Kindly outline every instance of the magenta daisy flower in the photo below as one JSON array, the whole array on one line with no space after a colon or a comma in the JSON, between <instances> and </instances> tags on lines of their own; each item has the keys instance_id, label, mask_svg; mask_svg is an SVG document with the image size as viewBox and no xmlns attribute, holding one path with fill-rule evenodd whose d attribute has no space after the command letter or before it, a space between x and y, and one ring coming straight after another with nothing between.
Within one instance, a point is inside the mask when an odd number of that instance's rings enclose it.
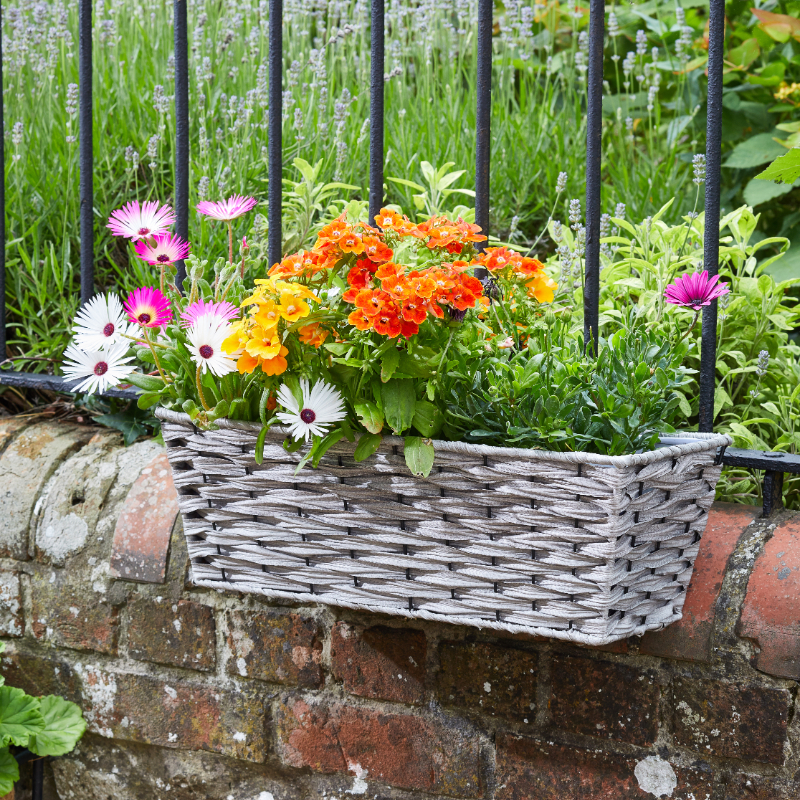
<instances>
[{"instance_id":1,"label":"magenta daisy flower","mask_svg":"<svg viewBox=\"0 0 800 800\"><path fill-rule=\"evenodd\" d=\"M135 290L129 295L124 305L125 310L131 322L149 328L162 327L171 320L173 315L171 310L169 301L159 290L147 287L143 287Z\"/></svg>"},{"instance_id":2,"label":"magenta daisy flower","mask_svg":"<svg viewBox=\"0 0 800 800\"><path fill-rule=\"evenodd\" d=\"M226 200L219 202L203 201L197 204L196 210L200 213L217 220L229 222L241 216L251 210L257 203L256 199L249 196L233 195Z\"/></svg>"},{"instance_id":3,"label":"magenta daisy flower","mask_svg":"<svg viewBox=\"0 0 800 800\"><path fill-rule=\"evenodd\" d=\"M115 236L122 236L135 241L142 238L151 237L166 232L167 228L175 222L175 214L169 205L159 206L159 201L147 201L140 205L136 200L112 212L107 225Z\"/></svg>"},{"instance_id":4,"label":"magenta daisy flower","mask_svg":"<svg viewBox=\"0 0 800 800\"><path fill-rule=\"evenodd\" d=\"M201 299L192 303L181 313L182 327L189 327L195 325L200 319L205 317L211 319L214 325L221 326L227 322L238 314L238 309L232 304L226 301L217 302L217 303Z\"/></svg>"},{"instance_id":5,"label":"magenta daisy flower","mask_svg":"<svg viewBox=\"0 0 800 800\"><path fill-rule=\"evenodd\" d=\"M699 311L703 306L709 306L712 301L729 292L728 284L716 285L719 279L718 274L710 278L705 269L702 273L688 273L680 277L676 278L674 282L666 287L665 294L667 302Z\"/></svg>"},{"instance_id":6,"label":"magenta daisy flower","mask_svg":"<svg viewBox=\"0 0 800 800\"><path fill-rule=\"evenodd\" d=\"M153 237L156 244L150 245L147 241L141 240L136 242L135 249L138 256L152 265L164 266L189 257L190 244L178 236L168 232L164 232Z\"/></svg>"}]
</instances>

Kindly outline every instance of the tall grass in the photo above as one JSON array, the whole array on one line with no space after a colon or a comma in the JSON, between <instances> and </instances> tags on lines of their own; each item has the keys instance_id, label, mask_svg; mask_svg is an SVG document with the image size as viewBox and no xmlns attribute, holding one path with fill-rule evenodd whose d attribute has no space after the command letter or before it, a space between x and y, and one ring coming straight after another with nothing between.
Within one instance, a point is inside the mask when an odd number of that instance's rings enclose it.
<instances>
[{"instance_id":1,"label":"tall grass","mask_svg":"<svg viewBox=\"0 0 800 800\"><path fill-rule=\"evenodd\" d=\"M79 210L75 87L78 80L76 4L68 0L24 1L4 6L8 295L11 353L43 358L26 366L41 369L60 354L77 300ZM582 196L585 152L586 12L569 3L527 4L508 0L496 9L492 102L491 233L523 244L532 240L552 210L558 173L569 175L564 199ZM96 278L97 289L128 288L149 279L148 269L104 229L109 212L129 199L172 198L175 125L172 8L165 0L97 0L94 21L94 191ZM469 189L474 177L477 0L387 0L385 175L421 181L421 161L439 165L451 161L467 172L455 186ZM191 202L240 192L266 197L268 3L262 0L189 0L191 144ZM363 0L287 0L285 4L283 133L285 176L293 176L292 158L322 163L320 181L339 180L362 188L351 195L365 198L368 172L369 60L369 4ZM624 202L633 218L646 217L686 185L698 122L699 73L683 75L670 52L677 33L664 36L657 52L636 50L635 29L643 23L630 10L615 9L623 32L607 38L607 117L604 137L605 207ZM223 233L194 215L189 230L196 249L224 248ZM413 211L412 191L387 180L387 199Z\"/></svg>"}]
</instances>

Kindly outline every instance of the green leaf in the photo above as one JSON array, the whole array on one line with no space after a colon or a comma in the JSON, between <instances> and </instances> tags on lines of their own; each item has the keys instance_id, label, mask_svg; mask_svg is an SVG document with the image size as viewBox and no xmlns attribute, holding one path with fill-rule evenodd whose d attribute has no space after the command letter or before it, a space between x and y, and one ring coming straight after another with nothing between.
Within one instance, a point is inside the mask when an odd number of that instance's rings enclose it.
<instances>
[{"instance_id":1,"label":"green leaf","mask_svg":"<svg viewBox=\"0 0 800 800\"><path fill-rule=\"evenodd\" d=\"M386 421L396 434L400 434L411 427L415 413L416 397L413 380L408 379L393 379L382 386L382 397Z\"/></svg>"},{"instance_id":2,"label":"green leaf","mask_svg":"<svg viewBox=\"0 0 800 800\"><path fill-rule=\"evenodd\" d=\"M364 427L372 434L378 434L382 431L384 423L384 417L377 405L369 401L355 405L355 410Z\"/></svg>"},{"instance_id":3,"label":"green leaf","mask_svg":"<svg viewBox=\"0 0 800 800\"><path fill-rule=\"evenodd\" d=\"M321 441L316 448L312 462L312 466L316 468L322 458L329 448L343 438L344 432L341 428L337 428L325 436Z\"/></svg>"},{"instance_id":4,"label":"green leaf","mask_svg":"<svg viewBox=\"0 0 800 800\"><path fill-rule=\"evenodd\" d=\"M126 411L113 414L106 414L95 417L94 421L100 424L120 431L123 435L124 442L126 446L130 446L140 437L148 434L150 429L146 426L141 418L137 418L131 411Z\"/></svg>"},{"instance_id":5,"label":"green leaf","mask_svg":"<svg viewBox=\"0 0 800 800\"><path fill-rule=\"evenodd\" d=\"M264 425L259 432L256 442L255 449L255 460L258 465L263 464L263 457L265 442L265 438L270 426Z\"/></svg>"},{"instance_id":6,"label":"green leaf","mask_svg":"<svg viewBox=\"0 0 800 800\"><path fill-rule=\"evenodd\" d=\"M800 178L800 148L793 148L779 157L768 167L762 172L755 177L764 180L769 180L779 183L792 184Z\"/></svg>"},{"instance_id":7,"label":"green leaf","mask_svg":"<svg viewBox=\"0 0 800 800\"><path fill-rule=\"evenodd\" d=\"M19 774L18 763L7 747L0 749L0 797L9 794L13 791L15 782L19 779Z\"/></svg>"},{"instance_id":8,"label":"green leaf","mask_svg":"<svg viewBox=\"0 0 800 800\"><path fill-rule=\"evenodd\" d=\"M141 373L133 372L124 379L129 383L146 392L159 392L164 390L166 385L160 377L148 375Z\"/></svg>"},{"instance_id":9,"label":"green leaf","mask_svg":"<svg viewBox=\"0 0 800 800\"><path fill-rule=\"evenodd\" d=\"M757 177L749 181L744 190L743 194L745 202L749 205L754 207L791 192L794 188L793 184L779 183L762 179Z\"/></svg>"},{"instance_id":10,"label":"green leaf","mask_svg":"<svg viewBox=\"0 0 800 800\"><path fill-rule=\"evenodd\" d=\"M427 438L433 438L440 430L444 421L443 415L438 407L432 403L426 400L418 400L416 403L414 416L412 422L414 428Z\"/></svg>"},{"instance_id":11,"label":"green leaf","mask_svg":"<svg viewBox=\"0 0 800 800\"><path fill-rule=\"evenodd\" d=\"M727 406L733 406L733 403L727 391L723 387L719 386L715 389L714 402L714 417L715 419L721 409Z\"/></svg>"},{"instance_id":12,"label":"green leaf","mask_svg":"<svg viewBox=\"0 0 800 800\"><path fill-rule=\"evenodd\" d=\"M26 695L24 691L3 685L0 689L0 747L6 747L9 743L25 747L28 743L30 736L43 730L45 726L44 720L40 711L40 704L38 699Z\"/></svg>"},{"instance_id":13,"label":"green leaf","mask_svg":"<svg viewBox=\"0 0 800 800\"><path fill-rule=\"evenodd\" d=\"M433 466L435 455L435 451L433 446L430 441L419 437L405 436L404 451L405 460L409 469L415 476L422 477L428 477Z\"/></svg>"},{"instance_id":14,"label":"green leaf","mask_svg":"<svg viewBox=\"0 0 800 800\"><path fill-rule=\"evenodd\" d=\"M149 408L158 403L161 398L161 394L156 392L145 392L139 396L137 403L138 407L143 410L149 409Z\"/></svg>"},{"instance_id":15,"label":"green leaf","mask_svg":"<svg viewBox=\"0 0 800 800\"><path fill-rule=\"evenodd\" d=\"M380 445L383 437L379 434L369 433L361 436L356 447L353 459L357 462L363 461L376 452Z\"/></svg>"},{"instance_id":16,"label":"green leaf","mask_svg":"<svg viewBox=\"0 0 800 800\"><path fill-rule=\"evenodd\" d=\"M748 139L736 146L724 164L725 167L736 168L749 168L759 166L776 158L785 152L785 148L775 141L771 133L760 133Z\"/></svg>"},{"instance_id":17,"label":"green leaf","mask_svg":"<svg viewBox=\"0 0 800 800\"><path fill-rule=\"evenodd\" d=\"M86 724L79 706L60 697L51 695L40 699L40 710L44 720L44 729L30 737L28 749L40 756L60 756L72 751L85 731Z\"/></svg>"},{"instance_id":18,"label":"green leaf","mask_svg":"<svg viewBox=\"0 0 800 800\"><path fill-rule=\"evenodd\" d=\"M381 381L384 383L388 382L396 371L400 361L400 351L395 347L390 347L384 354L381 361Z\"/></svg>"}]
</instances>

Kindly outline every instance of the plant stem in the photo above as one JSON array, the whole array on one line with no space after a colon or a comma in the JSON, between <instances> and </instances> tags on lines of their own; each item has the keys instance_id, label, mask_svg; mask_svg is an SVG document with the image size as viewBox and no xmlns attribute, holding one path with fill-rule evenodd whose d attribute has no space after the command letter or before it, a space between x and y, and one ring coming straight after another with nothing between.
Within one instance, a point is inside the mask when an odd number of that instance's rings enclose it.
<instances>
[{"instance_id":1,"label":"plant stem","mask_svg":"<svg viewBox=\"0 0 800 800\"><path fill-rule=\"evenodd\" d=\"M229 221L227 224L228 229L229 249L229 263L233 264L233 242L232 223Z\"/></svg>"},{"instance_id":2,"label":"plant stem","mask_svg":"<svg viewBox=\"0 0 800 800\"><path fill-rule=\"evenodd\" d=\"M146 328L143 328L143 336L146 344L149 346L154 358L156 366L163 381L166 384L170 382L167 377L162 368L155 349L154 344L150 339Z\"/></svg>"},{"instance_id":3,"label":"plant stem","mask_svg":"<svg viewBox=\"0 0 800 800\"><path fill-rule=\"evenodd\" d=\"M202 387L201 379L201 375L202 365L198 365L196 372L196 385L199 397L201 404L205 411L209 411L211 410L205 399Z\"/></svg>"},{"instance_id":4,"label":"plant stem","mask_svg":"<svg viewBox=\"0 0 800 800\"><path fill-rule=\"evenodd\" d=\"M697 309L695 313L693 320L690 326L679 340L679 344L689 335L695 326L698 320L699 316L701 312L701 309Z\"/></svg>"}]
</instances>

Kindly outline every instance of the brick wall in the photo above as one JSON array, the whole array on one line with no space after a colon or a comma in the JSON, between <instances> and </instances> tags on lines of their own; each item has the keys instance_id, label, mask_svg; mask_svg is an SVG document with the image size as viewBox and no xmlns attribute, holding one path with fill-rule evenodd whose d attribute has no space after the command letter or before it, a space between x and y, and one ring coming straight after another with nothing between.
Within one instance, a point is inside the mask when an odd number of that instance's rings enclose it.
<instances>
[{"instance_id":1,"label":"brick wall","mask_svg":"<svg viewBox=\"0 0 800 800\"><path fill-rule=\"evenodd\" d=\"M48 800L344 800L352 796L402 800L491 797L497 800L581 800L667 797L685 800L797 800L800 796L800 724L795 713L800 672L800 519L788 514L766 521L756 519L757 509L717 505L712 512L682 621L661 632L602 648L580 647L522 635L493 635L474 628L421 623L312 605L298 606L191 588L172 482L161 449L149 442L122 449L111 433L65 424L0 421L0 635L9 646L0 666L8 682L34 694L60 693L84 706L90 729L75 753L46 764ZM16 795L28 796L24 780Z\"/></svg>"}]
</instances>

